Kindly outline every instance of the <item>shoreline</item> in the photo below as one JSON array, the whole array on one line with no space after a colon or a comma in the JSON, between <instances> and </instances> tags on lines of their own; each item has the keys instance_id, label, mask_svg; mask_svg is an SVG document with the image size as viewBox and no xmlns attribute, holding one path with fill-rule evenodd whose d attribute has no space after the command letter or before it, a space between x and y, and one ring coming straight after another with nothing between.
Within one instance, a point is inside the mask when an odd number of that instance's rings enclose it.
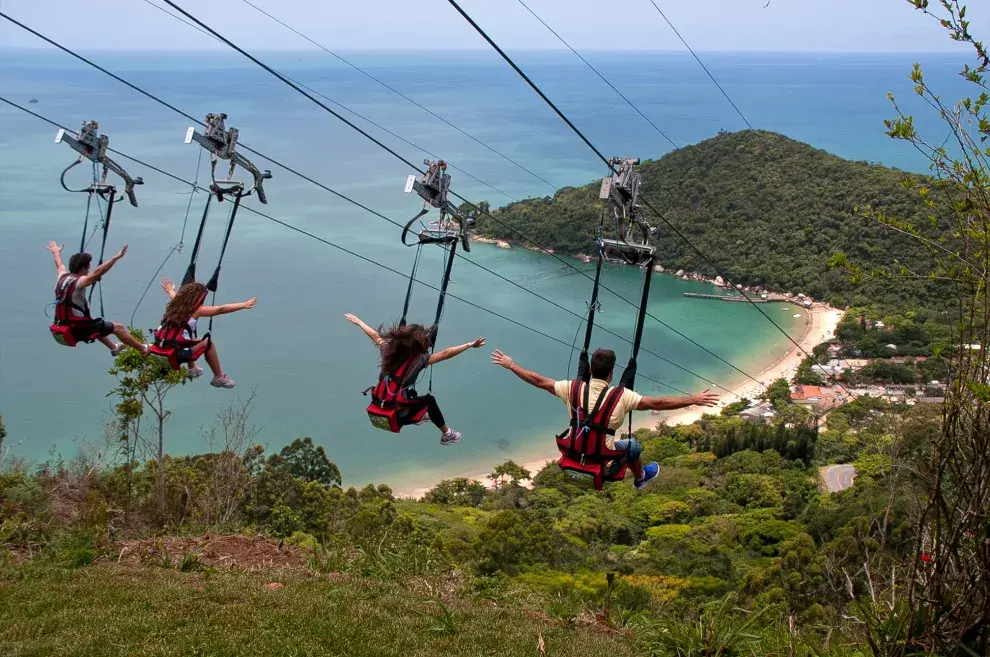
<instances>
[{"instance_id":1,"label":"shoreline","mask_svg":"<svg viewBox=\"0 0 990 657\"><path fill-rule=\"evenodd\" d=\"M717 414L724 406L741 397L756 401L760 390L775 379L784 378L790 381L804 357L803 350L810 353L815 346L832 338L844 311L817 302L810 309L801 308L807 314L804 333L797 341L802 349L793 346L782 357L762 370L756 377L760 383L748 380L731 387L731 394L722 392L719 402L715 407L693 407L655 414L649 413L638 413L633 419L633 429L652 428L662 422L671 425L692 424L706 414ZM534 474L559 457L555 446L545 451L545 456L519 464ZM394 491L395 497L421 499L438 481L428 487L412 487ZM482 483L487 488L492 488L492 482L487 479L487 472L478 474L478 468L471 471L454 474L444 479L452 479L462 477Z\"/></svg>"}]
</instances>

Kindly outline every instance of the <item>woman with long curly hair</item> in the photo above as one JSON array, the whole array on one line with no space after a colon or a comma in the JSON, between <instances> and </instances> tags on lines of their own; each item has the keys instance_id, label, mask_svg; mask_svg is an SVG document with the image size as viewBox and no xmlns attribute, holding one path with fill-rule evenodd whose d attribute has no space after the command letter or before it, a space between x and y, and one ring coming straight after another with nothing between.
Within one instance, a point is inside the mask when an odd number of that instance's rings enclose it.
<instances>
[{"instance_id":1,"label":"woman with long curly hair","mask_svg":"<svg viewBox=\"0 0 990 657\"><path fill-rule=\"evenodd\" d=\"M171 280L167 278L162 281L162 287L170 298L161 325L155 332L156 346L175 348L178 362L187 364L186 374L190 378L197 378L205 372L194 363L200 356L204 356L214 376L211 382L212 386L222 388L233 388L236 384L222 371L216 347L210 336L196 338L196 322L199 318L216 316L253 308L257 301L256 297L244 302L214 306L203 305L208 292L205 285L195 281L184 284L177 291Z\"/></svg>"},{"instance_id":2,"label":"woman with long curly hair","mask_svg":"<svg viewBox=\"0 0 990 657\"><path fill-rule=\"evenodd\" d=\"M380 349L380 377L393 376L405 365L407 372L420 372L427 367L452 358L469 349L483 347L486 338L479 338L471 342L430 353L432 330L418 324L394 325L387 329L373 329L353 314L346 314L345 319L358 326ZM413 417L426 408L429 420L441 431L441 445L450 445L460 441L461 434L447 426L436 400L432 394L418 395L412 387L414 380L404 393L408 401L403 404L403 416L399 423L410 424L402 421Z\"/></svg>"}]
</instances>

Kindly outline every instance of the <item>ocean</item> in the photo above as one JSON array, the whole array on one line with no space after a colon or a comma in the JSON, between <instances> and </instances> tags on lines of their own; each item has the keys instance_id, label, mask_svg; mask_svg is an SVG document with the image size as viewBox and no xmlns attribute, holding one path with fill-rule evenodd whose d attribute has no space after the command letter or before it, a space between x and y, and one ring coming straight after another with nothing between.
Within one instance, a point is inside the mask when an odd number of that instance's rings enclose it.
<instances>
[{"instance_id":1,"label":"ocean","mask_svg":"<svg viewBox=\"0 0 990 657\"><path fill-rule=\"evenodd\" d=\"M310 436L338 463L347 486L381 481L405 489L457 474L481 472L510 457L520 462L552 452L551 434L567 422L564 405L487 362L490 349L501 349L529 368L566 379L572 349L454 299L449 299L438 339L441 346L487 337L488 345L434 368L433 389L451 425L464 434L459 446L442 447L431 425L388 435L369 426L362 393L376 378L375 347L342 316L352 311L374 326L398 318L405 289L404 278L242 210L222 269L218 302L260 298L256 309L217 318L213 332L225 370L238 382L235 391L212 389L206 377L170 392L166 447L173 455L205 452L202 432L228 404L251 395L258 440L273 453L297 437ZM85 198L61 190L58 174L75 158L68 146L53 144L55 127L0 103L0 253L7 285L0 297L0 401L12 452L36 462L55 456L72 457L83 443L101 445L112 408L111 358L103 346L59 347L46 331L55 275L45 244L55 238L71 255L81 236ZM592 152L492 53L346 53L354 62L551 183L544 183L363 76L320 53L264 53L276 68L503 191L505 196L454 170L454 189L465 196L497 205L598 179L604 172ZM194 116L226 111L242 141L403 224L421 208L419 200L403 193L407 167L259 68L235 55L90 53L92 59ZM923 171L921 156L884 136L882 120L894 114L885 94L891 90L914 112L910 80L911 55L816 55L702 54L710 68L751 123L849 158ZM72 129L95 118L113 147L187 179L195 177L200 148L182 143L189 121L58 51L0 50L0 94ZM129 244L128 256L104 279L106 317L145 329L156 326L166 299L152 275L183 235L189 187L118 157L132 176L143 176L138 209L121 203L115 210L107 251ZM588 58L680 146L746 127L690 56L670 53L587 53ZM606 155L657 158L672 147L572 55L516 52L518 63ZM413 250L401 246L398 228L259 158L258 167L272 169L267 207L250 198L245 204L404 273L412 266ZM684 299L684 291L707 292L712 286L659 275L653 282L650 311L720 356L753 375L786 353L788 341L751 306ZM449 292L570 344L579 326L576 318L464 262L457 262ZM584 312L590 282L547 255L475 243L468 257L578 313ZM731 388L743 375L650 320L643 345L686 369ZM681 369L644 354L639 371L681 390L698 391L709 385ZM634 308L605 292L598 324L631 338ZM162 274L181 279L205 196L194 195L183 250L167 262ZM225 215L221 207L211 217L200 258L200 272L211 272L219 251ZM947 80L947 98L959 91L958 61L948 56L924 55L930 79ZM604 283L627 299L637 299L641 271L609 266ZM410 319L429 322L434 312L436 292L417 286ZM342 112L405 157L420 162L426 154ZM425 252L419 275L433 285L439 283L442 251ZM799 333L804 321L770 306L788 332ZM596 342L627 358L628 345L599 332ZM646 394L678 394L643 380L639 389ZM83 165L68 180L86 185ZM919 118L920 129L938 127Z\"/></svg>"}]
</instances>

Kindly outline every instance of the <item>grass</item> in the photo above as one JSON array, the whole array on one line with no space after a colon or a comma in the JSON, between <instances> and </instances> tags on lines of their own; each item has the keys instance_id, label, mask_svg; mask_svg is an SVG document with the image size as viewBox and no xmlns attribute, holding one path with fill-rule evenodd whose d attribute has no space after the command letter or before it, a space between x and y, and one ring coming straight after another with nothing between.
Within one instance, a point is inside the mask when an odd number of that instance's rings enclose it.
<instances>
[{"instance_id":1,"label":"grass","mask_svg":"<svg viewBox=\"0 0 990 657\"><path fill-rule=\"evenodd\" d=\"M285 571L246 573L225 569L196 570L164 569L135 564L96 564L69 569L41 561L0 569L0 654L6 657L44 655L218 655L257 656L336 655L352 657L483 656L540 656L539 636L549 655L622 657L632 654L624 639L595 629L566 626L515 604L454 597L443 602L414 594L399 584L369 579L313 576ZM271 590L271 581L285 585Z\"/></svg>"}]
</instances>

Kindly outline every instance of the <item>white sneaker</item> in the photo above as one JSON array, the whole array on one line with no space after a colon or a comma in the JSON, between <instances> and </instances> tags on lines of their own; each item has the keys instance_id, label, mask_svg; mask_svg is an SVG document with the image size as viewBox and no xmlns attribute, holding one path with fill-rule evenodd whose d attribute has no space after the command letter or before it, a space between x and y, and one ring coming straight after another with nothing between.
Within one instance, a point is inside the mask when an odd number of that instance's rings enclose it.
<instances>
[{"instance_id":1,"label":"white sneaker","mask_svg":"<svg viewBox=\"0 0 990 657\"><path fill-rule=\"evenodd\" d=\"M214 377L211 381L210 385L214 387L230 389L235 387L235 382L229 378L226 374L224 374L218 377Z\"/></svg>"},{"instance_id":2,"label":"white sneaker","mask_svg":"<svg viewBox=\"0 0 990 657\"><path fill-rule=\"evenodd\" d=\"M192 379L198 378L204 374L204 370L194 364L189 364L186 370L186 374L187 378Z\"/></svg>"},{"instance_id":3,"label":"white sneaker","mask_svg":"<svg viewBox=\"0 0 990 657\"><path fill-rule=\"evenodd\" d=\"M461 433L453 430L451 428L441 436L441 445L445 446L458 443L461 439Z\"/></svg>"},{"instance_id":4,"label":"white sneaker","mask_svg":"<svg viewBox=\"0 0 990 657\"><path fill-rule=\"evenodd\" d=\"M125 349L125 345L121 342L117 342L114 347L110 349L110 353L112 357L116 358Z\"/></svg>"}]
</instances>

